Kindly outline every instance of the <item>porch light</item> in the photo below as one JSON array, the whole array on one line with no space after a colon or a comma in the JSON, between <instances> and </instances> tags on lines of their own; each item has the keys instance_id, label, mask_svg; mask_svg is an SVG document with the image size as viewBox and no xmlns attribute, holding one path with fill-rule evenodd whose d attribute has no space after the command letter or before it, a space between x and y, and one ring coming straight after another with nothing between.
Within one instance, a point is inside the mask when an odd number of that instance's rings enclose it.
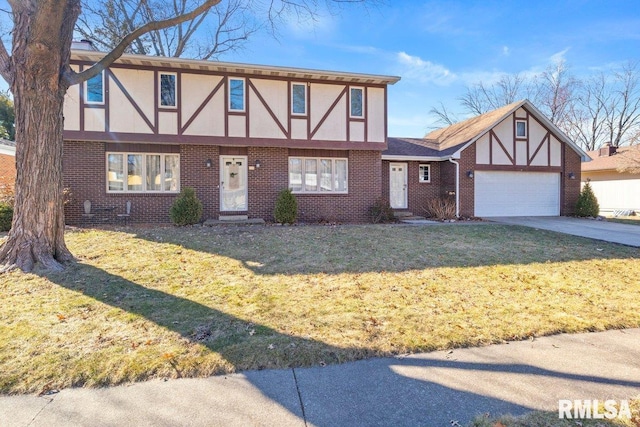
<instances>
[{"instance_id":1,"label":"porch light","mask_svg":"<svg viewBox=\"0 0 640 427\"><path fill-rule=\"evenodd\" d=\"M568 174L568 178L572 180L575 180L576 177L574 172L569 172Z\"/></svg>"},{"instance_id":2,"label":"porch light","mask_svg":"<svg viewBox=\"0 0 640 427\"><path fill-rule=\"evenodd\" d=\"M467 177L469 178L473 178L474 176L474 172L471 170L470 170L466 172Z\"/></svg>"},{"instance_id":3,"label":"porch light","mask_svg":"<svg viewBox=\"0 0 640 427\"><path fill-rule=\"evenodd\" d=\"M256 160L255 164L255 168L258 169L261 167L261 163L260 160Z\"/></svg>"},{"instance_id":4,"label":"porch light","mask_svg":"<svg viewBox=\"0 0 640 427\"><path fill-rule=\"evenodd\" d=\"M205 166L208 168L211 168L212 166L212 161L211 159L207 159L205 162Z\"/></svg>"}]
</instances>

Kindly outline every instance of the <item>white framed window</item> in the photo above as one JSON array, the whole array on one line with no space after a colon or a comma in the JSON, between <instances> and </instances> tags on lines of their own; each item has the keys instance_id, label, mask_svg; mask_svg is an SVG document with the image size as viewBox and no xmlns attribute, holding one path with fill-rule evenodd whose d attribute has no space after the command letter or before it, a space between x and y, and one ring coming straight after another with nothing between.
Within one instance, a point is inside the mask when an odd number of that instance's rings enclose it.
<instances>
[{"instance_id":1,"label":"white framed window","mask_svg":"<svg viewBox=\"0 0 640 427\"><path fill-rule=\"evenodd\" d=\"M176 95L177 87L177 73L163 73L165 72L159 74L159 88L160 100L159 98L160 107L177 107Z\"/></svg>"},{"instance_id":2,"label":"white framed window","mask_svg":"<svg viewBox=\"0 0 640 427\"><path fill-rule=\"evenodd\" d=\"M348 160L345 158L320 158L298 157L289 157L289 188L295 193L313 193L317 194L338 193L348 193Z\"/></svg>"},{"instance_id":3,"label":"white framed window","mask_svg":"<svg viewBox=\"0 0 640 427\"><path fill-rule=\"evenodd\" d=\"M245 78L229 78L229 111L244 112L245 110Z\"/></svg>"},{"instance_id":4,"label":"white framed window","mask_svg":"<svg viewBox=\"0 0 640 427\"><path fill-rule=\"evenodd\" d=\"M292 88L291 95L292 99L291 106L291 113L294 115L307 115L307 84L302 84L292 83Z\"/></svg>"},{"instance_id":5,"label":"white framed window","mask_svg":"<svg viewBox=\"0 0 640 427\"><path fill-rule=\"evenodd\" d=\"M85 103L90 104L104 104L104 70L98 74L90 79L86 80L84 83Z\"/></svg>"},{"instance_id":6,"label":"white framed window","mask_svg":"<svg viewBox=\"0 0 640 427\"><path fill-rule=\"evenodd\" d=\"M430 165L428 164L423 164L419 165L419 182L422 183L429 183L430 181Z\"/></svg>"},{"instance_id":7,"label":"white framed window","mask_svg":"<svg viewBox=\"0 0 640 427\"><path fill-rule=\"evenodd\" d=\"M106 157L107 169L106 185L108 193L176 193L180 191L180 154L148 153L135 153L107 152Z\"/></svg>"},{"instance_id":8,"label":"white framed window","mask_svg":"<svg viewBox=\"0 0 640 427\"><path fill-rule=\"evenodd\" d=\"M364 118L364 89L360 87L350 87L350 117L355 118Z\"/></svg>"},{"instance_id":9,"label":"white framed window","mask_svg":"<svg viewBox=\"0 0 640 427\"><path fill-rule=\"evenodd\" d=\"M527 136L527 121L525 120L516 120L515 124L516 126L516 137L519 138L526 138Z\"/></svg>"}]
</instances>

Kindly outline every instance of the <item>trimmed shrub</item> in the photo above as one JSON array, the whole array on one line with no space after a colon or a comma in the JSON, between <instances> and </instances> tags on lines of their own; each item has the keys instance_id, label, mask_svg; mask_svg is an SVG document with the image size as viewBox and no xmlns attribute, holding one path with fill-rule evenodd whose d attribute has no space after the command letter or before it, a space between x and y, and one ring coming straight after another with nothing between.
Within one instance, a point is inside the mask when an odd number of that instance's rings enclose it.
<instances>
[{"instance_id":1,"label":"trimmed shrub","mask_svg":"<svg viewBox=\"0 0 640 427\"><path fill-rule=\"evenodd\" d=\"M174 202L170 210L170 217L172 222L177 225L181 226L195 224L199 222L202 215L203 209L202 203L200 201L197 197L194 189L190 187L185 187L181 192Z\"/></svg>"},{"instance_id":2,"label":"trimmed shrub","mask_svg":"<svg viewBox=\"0 0 640 427\"><path fill-rule=\"evenodd\" d=\"M439 220L443 220L452 219L456 218L456 206L455 199L451 197L441 197L437 198L429 199L426 203L424 210L428 215L428 216Z\"/></svg>"},{"instance_id":3,"label":"trimmed shrub","mask_svg":"<svg viewBox=\"0 0 640 427\"><path fill-rule=\"evenodd\" d=\"M279 194L276 201L274 212L275 221L282 224L292 224L296 221L297 215L297 201L290 189L284 189Z\"/></svg>"},{"instance_id":4,"label":"trimmed shrub","mask_svg":"<svg viewBox=\"0 0 640 427\"><path fill-rule=\"evenodd\" d=\"M395 220L394 211L390 205L389 201L383 198L378 198L374 204L374 205L369 208L369 214L372 224L381 223L394 222Z\"/></svg>"},{"instance_id":5,"label":"trimmed shrub","mask_svg":"<svg viewBox=\"0 0 640 427\"><path fill-rule=\"evenodd\" d=\"M11 205L2 201L0 204L0 232L9 231L11 228L12 221L13 215L13 209Z\"/></svg>"},{"instance_id":6,"label":"trimmed shrub","mask_svg":"<svg viewBox=\"0 0 640 427\"><path fill-rule=\"evenodd\" d=\"M599 205L596 197L590 185L588 180L583 187L577 201L575 211L575 215L579 217L597 217L599 214Z\"/></svg>"}]
</instances>

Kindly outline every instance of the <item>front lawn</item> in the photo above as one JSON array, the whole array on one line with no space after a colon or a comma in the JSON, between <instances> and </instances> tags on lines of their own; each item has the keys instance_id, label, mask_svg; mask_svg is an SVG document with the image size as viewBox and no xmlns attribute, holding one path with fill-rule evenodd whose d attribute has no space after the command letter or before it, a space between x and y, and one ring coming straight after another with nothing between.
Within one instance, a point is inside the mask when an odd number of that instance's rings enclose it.
<instances>
[{"instance_id":1,"label":"front lawn","mask_svg":"<svg viewBox=\"0 0 640 427\"><path fill-rule=\"evenodd\" d=\"M613 222L627 224L636 225L640 225L640 215L634 215L636 216L616 217L607 217L606 221L610 222Z\"/></svg>"},{"instance_id":2,"label":"front lawn","mask_svg":"<svg viewBox=\"0 0 640 427\"><path fill-rule=\"evenodd\" d=\"M588 331L640 326L640 250L633 248L532 229L491 224L418 226L393 225L211 228L131 228L112 230L68 230L67 243L79 261L61 274L39 275L14 272L0 276L0 393L38 392L70 386L102 386L152 378L202 376L248 369L319 365L369 357L486 344L562 332Z\"/></svg>"}]
</instances>

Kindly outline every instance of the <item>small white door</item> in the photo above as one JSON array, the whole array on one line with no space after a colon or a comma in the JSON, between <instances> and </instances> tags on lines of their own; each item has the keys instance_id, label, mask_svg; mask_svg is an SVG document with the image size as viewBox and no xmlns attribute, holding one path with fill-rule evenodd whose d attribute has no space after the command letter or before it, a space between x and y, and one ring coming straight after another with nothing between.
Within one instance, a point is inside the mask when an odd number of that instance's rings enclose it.
<instances>
[{"instance_id":1,"label":"small white door","mask_svg":"<svg viewBox=\"0 0 640 427\"><path fill-rule=\"evenodd\" d=\"M408 206L408 200L407 181L408 177L407 172L408 167L407 163L390 163L390 204L393 209L406 209Z\"/></svg>"},{"instance_id":2,"label":"small white door","mask_svg":"<svg viewBox=\"0 0 640 427\"><path fill-rule=\"evenodd\" d=\"M247 161L247 156L220 156L220 211L248 211L248 206Z\"/></svg>"}]
</instances>

